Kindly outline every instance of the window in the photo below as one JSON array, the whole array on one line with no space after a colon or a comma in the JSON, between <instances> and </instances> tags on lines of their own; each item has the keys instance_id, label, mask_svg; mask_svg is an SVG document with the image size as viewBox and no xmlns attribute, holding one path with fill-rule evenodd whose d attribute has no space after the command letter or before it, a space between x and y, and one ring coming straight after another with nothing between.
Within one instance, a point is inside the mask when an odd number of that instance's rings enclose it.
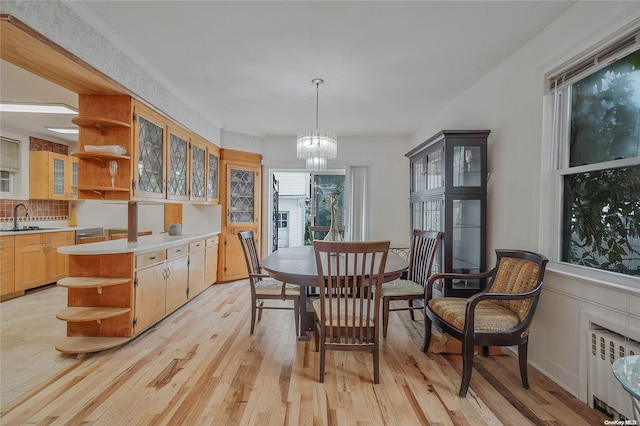
<instances>
[{"instance_id":1,"label":"window","mask_svg":"<svg viewBox=\"0 0 640 426\"><path fill-rule=\"evenodd\" d=\"M14 183L20 167L20 141L15 140L1 136L0 141L0 195L5 196L14 195Z\"/></svg>"},{"instance_id":2,"label":"window","mask_svg":"<svg viewBox=\"0 0 640 426\"><path fill-rule=\"evenodd\" d=\"M582 61L553 76L548 80L555 96L554 115L556 144L559 150L557 173L561 195L560 260L567 263L640 277L640 48L637 35L631 35L588 56Z\"/></svg>"},{"instance_id":3,"label":"window","mask_svg":"<svg viewBox=\"0 0 640 426\"><path fill-rule=\"evenodd\" d=\"M282 212L280 211L276 214L278 215L277 220L277 226L279 229L283 229L288 228L288 224L289 212Z\"/></svg>"}]
</instances>

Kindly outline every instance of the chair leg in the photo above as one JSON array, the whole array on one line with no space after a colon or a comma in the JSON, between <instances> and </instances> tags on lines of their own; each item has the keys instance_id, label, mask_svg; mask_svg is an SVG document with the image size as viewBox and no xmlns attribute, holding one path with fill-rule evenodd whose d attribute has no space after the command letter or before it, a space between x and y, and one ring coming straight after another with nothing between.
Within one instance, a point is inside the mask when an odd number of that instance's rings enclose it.
<instances>
[{"instance_id":1,"label":"chair leg","mask_svg":"<svg viewBox=\"0 0 640 426\"><path fill-rule=\"evenodd\" d=\"M256 318L257 302L256 297L252 295L251 299L252 303L251 314L251 319L250 334L253 334L256 320Z\"/></svg>"},{"instance_id":2,"label":"chair leg","mask_svg":"<svg viewBox=\"0 0 640 426\"><path fill-rule=\"evenodd\" d=\"M294 300L293 298L294 306L294 317L296 333L296 337L300 335L299 328L300 321L299 308L299 298L295 298Z\"/></svg>"},{"instance_id":3,"label":"chair leg","mask_svg":"<svg viewBox=\"0 0 640 426\"><path fill-rule=\"evenodd\" d=\"M258 321L261 321L262 313L263 309L262 308L264 305L264 301L262 300L261 299L258 303L259 308L258 309Z\"/></svg>"},{"instance_id":4,"label":"chair leg","mask_svg":"<svg viewBox=\"0 0 640 426\"><path fill-rule=\"evenodd\" d=\"M390 300L387 298L383 298L383 337L386 338L387 336L388 323L389 319L390 309Z\"/></svg>"},{"instance_id":5,"label":"chair leg","mask_svg":"<svg viewBox=\"0 0 640 426\"><path fill-rule=\"evenodd\" d=\"M410 313L410 317L412 321L415 321L413 306L413 300L409 299L411 300L408 300L409 311Z\"/></svg>"},{"instance_id":6,"label":"chair leg","mask_svg":"<svg viewBox=\"0 0 640 426\"><path fill-rule=\"evenodd\" d=\"M527 389L529 388L527 368L527 360L528 344L528 340L526 342L518 346L519 364L520 371L522 383L524 388Z\"/></svg>"},{"instance_id":7,"label":"chair leg","mask_svg":"<svg viewBox=\"0 0 640 426\"><path fill-rule=\"evenodd\" d=\"M380 383L379 364L379 352L378 343L377 340L374 346L373 358L374 370L374 384L378 384Z\"/></svg>"},{"instance_id":8,"label":"chair leg","mask_svg":"<svg viewBox=\"0 0 640 426\"><path fill-rule=\"evenodd\" d=\"M466 397L467 392L469 387L471 378L473 363L473 358L474 348L473 341L468 342L467 339L463 339L462 344L462 354L463 360L462 379L459 394L460 397Z\"/></svg>"},{"instance_id":9,"label":"chair leg","mask_svg":"<svg viewBox=\"0 0 640 426\"><path fill-rule=\"evenodd\" d=\"M425 321L424 319L425 325L424 339L423 348L423 352L426 353L430 344L431 337L432 333L432 324L431 320L425 312Z\"/></svg>"},{"instance_id":10,"label":"chair leg","mask_svg":"<svg viewBox=\"0 0 640 426\"><path fill-rule=\"evenodd\" d=\"M325 355L326 351L325 348L324 339L323 337L323 341L320 342L320 366L319 381L320 383L324 383L325 368Z\"/></svg>"}]
</instances>

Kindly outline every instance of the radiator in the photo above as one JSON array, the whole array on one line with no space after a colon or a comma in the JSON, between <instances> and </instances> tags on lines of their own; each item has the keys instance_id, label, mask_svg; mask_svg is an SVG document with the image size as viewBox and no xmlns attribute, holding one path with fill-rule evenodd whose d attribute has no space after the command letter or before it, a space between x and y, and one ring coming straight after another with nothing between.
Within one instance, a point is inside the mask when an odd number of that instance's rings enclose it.
<instances>
[{"instance_id":1,"label":"radiator","mask_svg":"<svg viewBox=\"0 0 640 426\"><path fill-rule=\"evenodd\" d=\"M588 366L588 386L589 402L592 407L606 412L616 418L622 416L627 419L633 419L631 399L630 395L620 384L614 376L612 370L612 364L618 358L629 355L640 355L640 344L621 335L605 329L593 329L588 331L589 335L590 347Z\"/></svg>"}]
</instances>

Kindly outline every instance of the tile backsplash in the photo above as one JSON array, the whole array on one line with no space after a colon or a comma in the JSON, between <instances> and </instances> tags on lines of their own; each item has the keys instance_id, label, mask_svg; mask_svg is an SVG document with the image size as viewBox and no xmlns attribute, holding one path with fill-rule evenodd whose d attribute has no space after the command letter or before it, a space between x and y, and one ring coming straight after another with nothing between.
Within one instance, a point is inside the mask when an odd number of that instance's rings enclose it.
<instances>
[{"instance_id":1,"label":"tile backsplash","mask_svg":"<svg viewBox=\"0 0 640 426\"><path fill-rule=\"evenodd\" d=\"M24 217L24 210L21 206L18 211L18 216L19 222L62 220L69 220L69 202L62 200L0 200L0 223L10 222L13 221L13 210L16 205L22 203L26 205L29 211L29 218Z\"/></svg>"}]
</instances>

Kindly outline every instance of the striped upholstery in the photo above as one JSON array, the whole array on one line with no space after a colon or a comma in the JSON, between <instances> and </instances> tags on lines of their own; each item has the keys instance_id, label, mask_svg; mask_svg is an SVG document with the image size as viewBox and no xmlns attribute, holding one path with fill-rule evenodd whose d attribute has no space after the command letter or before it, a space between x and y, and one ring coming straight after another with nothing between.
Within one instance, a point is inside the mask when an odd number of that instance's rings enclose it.
<instances>
[{"instance_id":1,"label":"striped upholstery","mask_svg":"<svg viewBox=\"0 0 640 426\"><path fill-rule=\"evenodd\" d=\"M475 331L506 331L511 329L520 323L518 316L512 311L497 303L490 301L481 301L477 306L475 312L475 320L474 327ZM462 332L464 327L467 298L445 297L447 298L435 298L430 300L428 304L431 310L446 322Z\"/></svg>"},{"instance_id":2,"label":"striped upholstery","mask_svg":"<svg viewBox=\"0 0 640 426\"><path fill-rule=\"evenodd\" d=\"M533 298L521 300L483 300L476 306L474 331L506 331L515 327L526 317L533 303ZM488 292L501 293L522 293L532 290L537 284L539 268L536 263L524 259L504 257L500 260L494 281ZM432 298L428 304L432 311L445 321L462 332L464 327L467 298Z\"/></svg>"},{"instance_id":3,"label":"striped upholstery","mask_svg":"<svg viewBox=\"0 0 640 426\"><path fill-rule=\"evenodd\" d=\"M501 259L495 278L489 292L504 293L522 293L534 289L537 284L539 273L539 268L537 264L531 261L523 259L506 257ZM533 303L533 298L521 300L514 300L496 301L494 302L503 306L516 314L521 321L526 317Z\"/></svg>"},{"instance_id":4,"label":"striped upholstery","mask_svg":"<svg viewBox=\"0 0 640 426\"><path fill-rule=\"evenodd\" d=\"M354 311L353 306L345 307L345 301L341 300L339 304L336 299L332 299L331 302L326 304L326 321L325 325L329 327L333 324L343 327L348 326L348 327L359 326L365 326L374 327L374 312L370 312L371 315L362 315L362 321L360 314L360 306L356 304ZM321 318L321 303L320 299L315 299L312 304L318 318ZM333 316L332 322L329 317L331 312ZM345 317L345 312L348 312L346 318ZM359 324L361 320L363 324Z\"/></svg>"}]
</instances>

